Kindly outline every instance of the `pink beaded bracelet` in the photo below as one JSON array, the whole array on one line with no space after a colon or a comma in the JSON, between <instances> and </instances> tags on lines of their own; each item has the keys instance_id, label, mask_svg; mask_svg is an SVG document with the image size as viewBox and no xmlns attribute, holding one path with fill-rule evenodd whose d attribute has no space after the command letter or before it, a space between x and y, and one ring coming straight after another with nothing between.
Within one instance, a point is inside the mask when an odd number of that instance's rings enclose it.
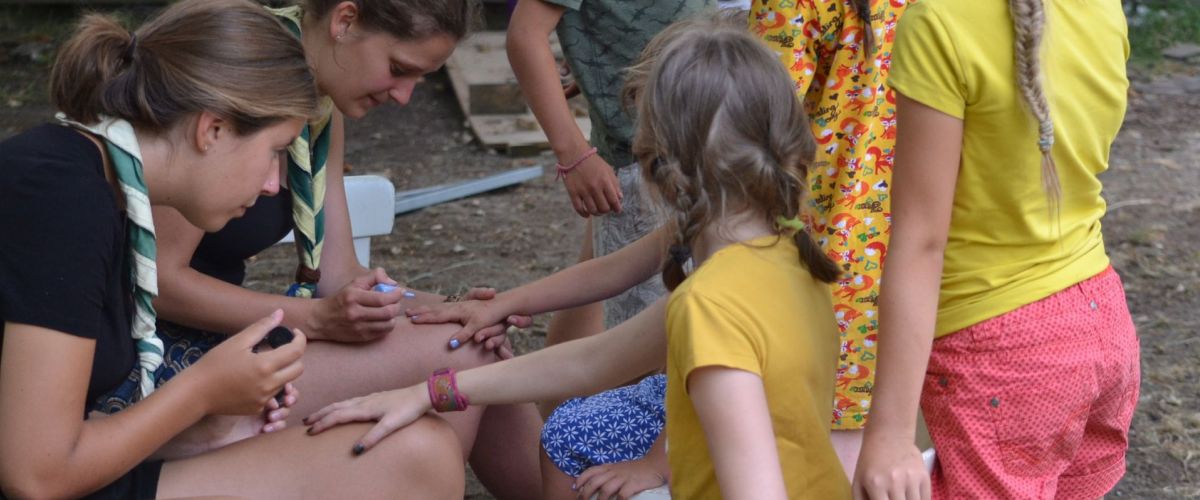
<instances>
[{"instance_id":1,"label":"pink beaded bracelet","mask_svg":"<svg viewBox=\"0 0 1200 500\"><path fill-rule=\"evenodd\" d=\"M590 148L590 149L569 165L565 166L560 163L556 164L556 168L557 172L556 179L565 178L570 171L577 167L589 158L597 153L597 148L595 147Z\"/></svg>"},{"instance_id":2,"label":"pink beaded bracelet","mask_svg":"<svg viewBox=\"0 0 1200 500\"><path fill-rule=\"evenodd\" d=\"M451 368L444 368L433 372L426 383L432 408L437 412L464 411L469 405L469 399L459 391L456 384L455 371Z\"/></svg>"}]
</instances>

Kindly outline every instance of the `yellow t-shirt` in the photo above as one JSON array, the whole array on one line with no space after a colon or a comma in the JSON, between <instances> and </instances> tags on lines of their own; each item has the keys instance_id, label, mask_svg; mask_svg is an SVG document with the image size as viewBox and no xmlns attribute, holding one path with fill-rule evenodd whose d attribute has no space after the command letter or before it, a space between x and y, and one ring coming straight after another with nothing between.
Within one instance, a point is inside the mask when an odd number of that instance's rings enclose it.
<instances>
[{"instance_id":1,"label":"yellow t-shirt","mask_svg":"<svg viewBox=\"0 0 1200 500\"><path fill-rule=\"evenodd\" d=\"M1052 152L1062 189L1060 218L1054 222L1041 181L1041 153L1038 146L1038 124L1020 96L1015 77L1013 29L1006 0L923 0L910 6L898 28L890 84L898 93L964 121L963 146L946 249L936 333L940 337L1041 299L1103 271L1109 263L1102 241L1100 220L1106 209L1097 175L1106 170L1111 145L1121 125L1125 111L1128 82L1125 65L1129 51L1126 22L1120 0L1044 0L1047 19L1041 59L1056 137Z\"/></svg>"},{"instance_id":2,"label":"yellow t-shirt","mask_svg":"<svg viewBox=\"0 0 1200 500\"><path fill-rule=\"evenodd\" d=\"M670 295L667 316L668 353L667 370L666 422L672 498L703 499L721 497L704 433L686 389L686 379L693 369L709 366L723 366L755 373L762 378L789 498L837 499L850 497L849 486L829 439L838 338L828 286L812 278L799 262L798 251L792 239L771 236L723 248L708 259Z\"/></svg>"}]
</instances>

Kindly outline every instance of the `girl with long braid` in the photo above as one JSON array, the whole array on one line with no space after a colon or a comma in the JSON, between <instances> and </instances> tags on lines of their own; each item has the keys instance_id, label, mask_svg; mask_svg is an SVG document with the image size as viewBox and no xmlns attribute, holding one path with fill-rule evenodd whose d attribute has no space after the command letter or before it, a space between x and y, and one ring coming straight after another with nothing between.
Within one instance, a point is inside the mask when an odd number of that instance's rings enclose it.
<instances>
[{"instance_id":1,"label":"girl with long braid","mask_svg":"<svg viewBox=\"0 0 1200 500\"><path fill-rule=\"evenodd\" d=\"M805 113L786 73L769 50L741 28L699 22L684 30L672 30L636 93L639 114L633 147L647 186L657 195L669 225L608 257L626 259L631 270L596 279L606 291L616 280L629 287L641 281L638 270L657 266L672 295L608 332L554 346L512 360L462 372L438 371L426 383L334 404L305 419L317 434L349 421L379 421L358 443L366 448L429 410L457 411L472 403L502 403L578 394L637 376L661 365L665 354L667 370L666 426L671 495L676 498L848 498L849 484L830 443L828 417L832 409L837 333L827 286L837 270L807 233L787 225L803 208L806 176L815 148ZM582 498L627 498L637 491L606 480L602 471L575 485ZM555 276L543 279L555 305L588 293ZM649 334L661 328L665 313L666 335ZM477 302L476 313L490 302Z\"/></svg>"},{"instance_id":2,"label":"girl with long braid","mask_svg":"<svg viewBox=\"0 0 1200 500\"><path fill-rule=\"evenodd\" d=\"M911 6L900 23L890 83L898 94L899 140L893 188L893 236L883 283L877 386L854 489L859 498L1100 498L1123 476L1129 428L1139 391L1139 344L1119 278L1105 253L1100 221L1106 210L1098 175L1104 171L1126 108L1128 43L1125 18L1119 0L1080 2L1061 0L924 0ZM931 479L913 443L918 399L938 455Z\"/></svg>"},{"instance_id":3,"label":"girl with long braid","mask_svg":"<svg viewBox=\"0 0 1200 500\"><path fill-rule=\"evenodd\" d=\"M350 497L355 498L463 498L462 458L453 430L439 419L425 419L376 458L351 456L335 438L315 439L284 423L298 397L289 384L302 373L307 337L298 329L290 343L270 351L257 345L283 320L282 310L264 313L168 383L159 385L164 363L163 344L156 334L154 298L159 293L156 207L169 207L196 227L215 232L260 197L279 192L278 158L317 110L316 88L299 42L257 4L243 0L186 0L175 3L132 33L104 14L87 15L60 50L51 72L51 100L61 112L58 123L40 125L0 143L0 371L0 498L97 498L112 499L230 495L248 498ZM187 459L163 461L158 453L173 438L208 415L242 415L259 420L265 434ZM115 406L116 393L130 394L133 401Z\"/></svg>"}]
</instances>

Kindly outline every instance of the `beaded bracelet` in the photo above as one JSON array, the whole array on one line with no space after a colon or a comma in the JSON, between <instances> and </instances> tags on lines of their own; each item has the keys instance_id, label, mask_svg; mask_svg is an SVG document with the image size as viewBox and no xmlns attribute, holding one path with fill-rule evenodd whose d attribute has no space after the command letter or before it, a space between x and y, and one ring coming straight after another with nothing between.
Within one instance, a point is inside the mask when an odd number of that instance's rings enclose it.
<instances>
[{"instance_id":1,"label":"beaded bracelet","mask_svg":"<svg viewBox=\"0 0 1200 500\"><path fill-rule=\"evenodd\" d=\"M577 167L589 158L597 153L598 151L597 147L592 147L571 164L566 166L560 163L556 164L556 168L557 172L556 179L565 178L570 171Z\"/></svg>"},{"instance_id":2,"label":"beaded bracelet","mask_svg":"<svg viewBox=\"0 0 1200 500\"><path fill-rule=\"evenodd\" d=\"M433 372L426 383L432 408L439 413L451 411L464 411L469 405L469 399L459 391L456 384L455 371L451 368L444 368Z\"/></svg>"}]
</instances>

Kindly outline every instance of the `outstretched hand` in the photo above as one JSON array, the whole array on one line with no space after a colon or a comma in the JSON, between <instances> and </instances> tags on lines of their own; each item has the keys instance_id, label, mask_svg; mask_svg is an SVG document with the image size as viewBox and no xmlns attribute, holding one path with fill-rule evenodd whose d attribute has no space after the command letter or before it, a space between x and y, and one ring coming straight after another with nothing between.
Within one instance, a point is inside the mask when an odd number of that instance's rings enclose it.
<instances>
[{"instance_id":1,"label":"outstretched hand","mask_svg":"<svg viewBox=\"0 0 1200 500\"><path fill-rule=\"evenodd\" d=\"M356 456L373 448L381 439L418 419L431 409L429 397L424 384L420 384L401 389L376 393L331 404L306 417L303 422L309 426L308 435L315 435L335 426L348 423L376 421L377 423L353 445L352 451Z\"/></svg>"},{"instance_id":2,"label":"outstretched hand","mask_svg":"<svg viewBox=\"0 0 1200 500\"><path fill-rule=\"evenodd\" d=\"M503 304L492 300L496 294L494 289L486 288L473 288L459 301L415 307L405 310L413 324L429 324L458 323L463 326L450 337L448 344L452 350L469 341L483 344L486 349L494 351L503 359L511 358L511 349L508 345L506 333L509 326L524 328L532 326L532 317L516 314L506 309Z\"/></svg>"},{"instance_id":3,"label":"outstretched hand","mask_svg":"<svg viewBox=\"0 0 1200 500\"><path fill-rule=\"evenodd\" d=\"M667 482L662 472L650 462L642 459L595 466L587 469L578 477L573 485L578 494L578 498L587 500L596 497L602 499L618 498L626 500L643 491L661 486Z\"/></svg>"}]
</instances>

